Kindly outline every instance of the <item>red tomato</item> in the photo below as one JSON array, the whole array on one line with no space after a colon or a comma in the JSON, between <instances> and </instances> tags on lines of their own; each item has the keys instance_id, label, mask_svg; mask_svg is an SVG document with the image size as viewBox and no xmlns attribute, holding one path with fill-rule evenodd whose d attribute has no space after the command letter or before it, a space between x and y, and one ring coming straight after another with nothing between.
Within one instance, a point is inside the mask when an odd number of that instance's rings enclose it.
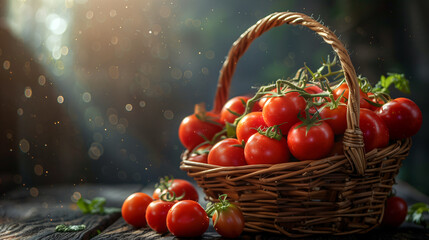
<instances>
[{"instance_id":1,"label":"red tomato","mask_svg":"<svg viewBox=\"0 0 429 240\"><path fill-rule=\"evenodd\" d=\"M208 159L208 154L194 154L190 156L187 160L195 162L206 163L207 163Z\"/></svg>"},{"instance_id":2,"label":"red tomato","mask_svg":"<svg viewBox=\"0 0 429 240\"><path fill-rule=\"evenodd\" d=\"M212 146L210 145L206 145L199 147L195 152L191 153L191 154L187 160L197 162L203 163L207 163L208 153L210 150Z\"/></svg>"},{"instance_id":3,"label":"red tomato","mask_svg":"<svg viewBox=\"0 0 429 240\"><path fill-rule=\"evenodd\" d=\"M146 220L145 216L148 205L152 202L152 198L148 195L144 193L139 192L131 195L125 200L122 206L121 213L122 211L122 216L127 223L135 227L142 227L146 226Z\"/></svg>"},{"instance_id":4,"label":"red tomato","mask_svg":"<svg viewBox=\"0 0 429 240\"><path fill-rule=\"evenodd\" d=\"M273 164L284 163L289 161L290 156L287 144L286 139L282 137L280 141L275 139L270 138L261 134L257 132L251 136L245 146L244 151L245 157L247 164Z\"/></svg>"},{"instance_id":5,"label":"red tomato","mask_svg":"<svg viewBox=\"0 0 429 240\"><path fill-rule=\"evenodd\" d=\"M378 104L383 105L386 103L380 99L375 97L373 93L369 92L368 95L369 99L374 103ZM380 110L378 109L381 108L373 105L371 105L370 109L374 111Z\"/></svg>"},{"instance_id":6,"label":"red tomato","mask_svg":"<svg viewBox=\"0 0 429 240\"><path fill-rule=\"evenodd\" d=\"M320 159L324 157L329 154L333 146L334 142L334 134L330 126L326 122L322 121L319 125L315 125L310 128L306 134L307 128L308 127L304 126L298 127L302 122L297 123L291 127L287 137L287 143L290 151L293 156L299 160L313 160Z\"/></svg>"},{"instance_id":7,"label":"red tomato","mask_svg":"<svg viewBox=\"0 0 429 240\"><path fill-rule=\"evenodd\" d=\"M209 112L206 112L205 115L206 121L203 121L197 118L196 114L190 115L183 119L179 127L179 138L184 147L185 147L189 150L193 150L196 146L202 143L207 140L212 140L215 134L222 130L223 126L222 122L220 121L219 116Z\"/></svg>"},{"instance_id":8,"label":"red tomato","mask_svg":"<svg viewBox=\"0 0 429 240\"><path fill-rule=\"evenodd\" d=\"M399 197L394 196L387 199L387 200L384 213L381 224L384 226L393 227L399 227L404 221L407 215L408 209L407 203L401 198Z\"/></svg>"},{"instance_id":9,"label":"red tomato","mask_svg":"<svg viewBox=\"0 0 429 240\"><path fill-rule=\"evenodd\" d=\"M341 102L346 103L348 98L349 98L349 89L347 84L345 83L343 83L337 88L333 90L333 94L335 99L337 99L344 91L343 97L341 100ZM360 89L359 88L360 102L360 108L364 108L371 109L371 104L366 101L371 101L368 97L366 93L365 93Z\"/></svg>"},{"instance_id":10,"label":"red tomato","mask_svg":"<svg viewBox=\"0 0 429 240\"><path fill-rule=\"evenodd\" d=\"M243 215L241 211L238 207L233 204L229 203L228 207L224 208L221 210L217 211L213 214L212 218L214 225L215 230L222 236L228 238L236 238L240 236L244 228L244 219Z\"/></svg>"},{"instance_id":11,"label":"red tomato","mask_svg":"<svg viewBox=\"0 0 429 240\"><path fill-rule=\"evenodd\" d=\"M402 139L410 137L416 134L419 130L421 126L422 122L422 114L420 109L414 102L409 99L405 98L397 98L385 104L378 110L377 115L381 117L386 124L389 129L390 139Z\"/></svg>"},{"instance_id":12,"label":"red tomato","mask_svg":"<svg viewBox=\"0 0 429 240\"><path fill-rule=\"evenodd\" d=\"M248 114L241 119L237 125L236 130L236 132L237 138L240 143L244 140L245 144L246 143L249 137L256 133L258 128L264 129L268 127L264 120L261 112L253 112Z\"/></svg>"},{"instance_id":13,"label":"red tomato","mask_svg":"<svg viewBox=\"0 0 429 240\"><path fill-rule=\"evenodd\" d=\"M281 97L274 97L269 99L265 104L262 112L263 118L265 122L268 126L280 125L280 129L283 135L286 135L292 125L299 121L298 115L305 116L304 110L306 106L306 102L303 97L301 97L299 93L295 92L291 92Z\"/></svg>"},{"instance_id":14,"label":"red tomato","mask_svg":"<svg viewBox=\"0 0 429 240\"><path fill-rule=\"evenodd\" d=\"M240 143L237 139L231 138L227 138L222 140L213 146L213 147L209 153L208 158L208 164L218 165L223 166L237 166L246 165L244 154L244 150Z\"/></svg>"},{"instance_id":15,"label":"red tomato","mask_svg":"<svg viewBox=\"0 0 429 240\"><path fill-rule=\"evenodd\" d=\"M364 143L365 147L365 151L368 152L375 148L379 148L386 147L389 142L389 131L386 125L382 119L374 112L368 109L360 108L360 119L359 126L363 134Z\"/></svg>"},{"instance_id":16,"label":"red tomato","mask_svg":"<svg viewBox=\"0 0 429 240\"><path fill-rule=\"evenodd\" d=\"M264 97L263 97L258 101L258 105L259 105L262 110L265 104L268 100L270 98L269 96L273 94L265 94ZM272 91L270 92L277 93L277 89L272 89L274 90L270 90Z\"/></svg>"},{"instance_id":17,"label":"red tomato","mask_svg":"<svg viewBox=\"0 0 429 240\"><path fill-rule=\"evenodd\" d=\"M307 84L304 90L308 93L313 94L322 93L323 91L319 86L315 85Z\"/></svg>"},{"instance_id":18,"label":"red tomato","mask_svg":"<svg viewBox=\"0 0 429 240\"><path fill-rule=\"evenodd\" d=\"M233 98L226 102L221 111L220 118L221 122L225 122L234 123L234 122L237 117L242 115L245 111L246 104L250 97L244 96L239 96ZM257 111L261 111L261 109L259 105L255 103L252 109L252 112Z\"/></svg>"},{"instance_id":19,"label":"red tomato","mask_svg":"<svg viewBox=\"0 0 429 240\"><path fill-rule=\"evenodd\" d=\"M159 233L164 233L168 232L168 229L166 225L166 220L167 214L170 209L176 202L171 201L155 200L148 205L145 216L146 218L147 223L151 229L152 229Z\"/></svg>"},{"instance_id":20,"label":"red tomato","mask_svg":"<svg viewBox=\"0 0 429 240\"><path fill-rule=\"evenodd\" d=\"M200 236L208 229L209 223L209 219L204 209L200 205L199 203L191 200L183 200L176 203L168 212L166 220L168 230L174 235L178 237L196 237Z\"/></svg>"},{"instance_id":21,"label":"red tomato","mask_svg":"<svg viewBox=\"0 0 429 240\"><path fill-rule=\"evenodd\" d=\"M169 180L167 184L168 188L169 189L166 189L156 188L153 194L153 199L159 199L163 192L164 193L168 191L171 193L174 193L176 197L181 197L184 193L184 198L183 196L182 200L191 200L198 201L199 198L198 193L194 186L189 182L185 180L181 179L172 179L174 180Z\"/></svg>"},{"instance_id":22,"label":"red tomato","mask_svg":"<svg viewBox=\"0 0 429 240\"><path fill-rule=\"evenodd\" d=\"M335 135L339 135L344 134L345 131L347 127L347 109L346 105L338 105L338 107L334 109L332 109L328 107L323 108L321 112L320 110L320 115L325 122L327 122L332 129Z\"/></svg>"}]
</instances>

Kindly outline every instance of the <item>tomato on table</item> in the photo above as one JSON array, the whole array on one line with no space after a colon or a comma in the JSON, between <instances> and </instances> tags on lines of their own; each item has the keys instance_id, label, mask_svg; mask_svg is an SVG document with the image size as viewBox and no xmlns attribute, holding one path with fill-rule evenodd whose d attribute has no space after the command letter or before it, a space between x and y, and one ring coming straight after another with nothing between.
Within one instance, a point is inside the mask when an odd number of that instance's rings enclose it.
<instances>
[{"instance_id":1,"label":"tomato on table","mask_svg":"<svg viewBox=\"0 0 429 240\"><path fill-rule=\"evenodd\" d=\"M381 224L384 226L393 227L399 227L404 221L406 217L408 212L408 208L407 204L404 199L403 199L399 197L395 196L387 199L385 208L384 213Z\"/></svg>"},{"instance_id":2,"label":"tomato on table","mask_svg":"<svg viewBox=\"0 0 429 240\"><path fill-rule=\"evenodd\" d=\"M168 232L168 229L166 223L166 219L168 212L171 208L177 201L166 201L159 199L150 203L147 208L145 216L147 223L151 229L152 229L159 233L164 233Z\"/></svg>"},{"instance_id":3,"label":"tomato on table","mask_svg":"<svg viewBox=\"0 0 429 240\"><path fill-rule=\"evenodd\" d=\"M152 196L154 200L159 199L162 194L168 192L173 195L173 192L176 197L179 197L183 195L182 199L185 200L191 200L198 201L199 198L198 193L196 189L190 182L183 179L169 179L168 177L164 177L166 178L160 180L160 183L159 183L154 191L153 195Z\"/></svg>"},{"instance_id":4,"label":"tomato on table","mask_svg":"<svg viewBox=\"0 0 429 240\"><path fill-rule=\"evenodd\" d=\"M226 199L228 195L223 194L219 196L219 202L213 204L209 203L206 210L207 214L212 217L213 225L215 229L222 237L231 238L236 238L240 236L243 231L245 222L244 217L240 208L235 205L231 203Z\"/></svg>"},{"instance_id":5,"label":"tomato on table","mask_svg":"<svg viewBox=\"0 0 429 240\"><path fill-rule=\"evenodd\" d=\"M208 164L223 166L239 166L246 165L246 162L244 153L244 149L238 139L232 138L227 138L220 141L214 145L208 155Z\"/></svg>"},{"instance_id":6,"label":"tomato on table","mask_svg":"<svg viewBox=\"0 0 429 240\"><path fill-rule=\"evenodd\" d=\"M396 140L397 139L402 139L410 137L416 134L419 130L422 124L422 115L421 111L417 105L412 100L405 98L397 98L392 100L385 104L377 111L377 115L385 122L388 128L389 132L390 139Z\"/></svg>"},{"instance_id":7,"label":"tomato on table","mask_svg":"<svg viewBox=\"0 0 429 240\"><path fill-rule=\"evenodd\" d=\"M198 202L190 200L183 200L176 203L168 212L166 220L168 230L174 235L178 237L196 237L200 236L207 231L209 224L209 219L205 211Z\"/></svg>"},{"instance_id":8,"label":"tomato on table","mask_svg":"<svg viewBox=\"0 0 429 240\"><path fill-rule=\"evenodd\" d=\"M127 223L135 227L143 227L147 224L145 216L148 205L152 202L152 198L148 195L144 193L139 192L137 193L131 194L124 202L121 209L122 216Z\"/></svg>"}]
</instances>

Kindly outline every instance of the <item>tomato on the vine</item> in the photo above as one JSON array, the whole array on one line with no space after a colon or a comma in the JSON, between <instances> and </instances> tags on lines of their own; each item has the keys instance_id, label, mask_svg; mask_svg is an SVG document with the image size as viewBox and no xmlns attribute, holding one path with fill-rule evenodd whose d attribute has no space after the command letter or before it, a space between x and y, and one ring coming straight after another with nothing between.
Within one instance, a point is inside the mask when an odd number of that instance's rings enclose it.
<instances>
[{"instance_id":1,"label":"tomato on the vine","mask_svg":"<svg viewBox=\"0 0 429 240\"><path fill-rule=\"evenodd\" d=\"M227 138L220 141L214 145L208 155L208 164L223 166L239 166L246 165L243 146L241 144L237 139L233 138Z\"/></svg>"},{"instance_id":2,"label":"tomato on the vine","mask_svg":"<svg viewBox=\"0 0 429 240\"><path fill-rule=\"evenodd\" d=\"M208 154L212 146L208 144L200 147L196 150L191 153L187 160L195 162L206 163L207 163Z\"/></svg>"},{"instance_id":3,"label":"tomato on the vine","mask_svg":"<svg viewBox=\"0 0 429 240\"><path fill-rule=\"evenodd\" d=\"M166 224L166 220L167 214L170 209L176 202L174 201L166 201L159 199L150 203L147 208L145 216L146 218L147 223L151 229L152 229L159 233L163 233L168 232L168 229Z\"/></svg>"},{"instance_id":4,"label":"tomato on the vine","mask_svg":"<svg viewBox=\"0 0 429 240\"><path fill-rule=\"evenodd\" d=\"M287 144L286 139L280 135L278 139L271 138L258 132L256 132L249 138L246 144L244 149L245 159L248 164L273 164L284 163L289 161L290 155Z\"/></svg>"},{"instance_id":5,"label":"tomato on the vine","mask_svg":"<svg viewBox=\"0 0 429 240\"><path fill-rule=\"evenodd\" d=\"M273 95L272 94L272 93L276 93L277 93L277 89L276 88L272 90L269 92L273 92L271 93L268 93L263 96L258 102L259 107L260 107L262 110L265 104L269 99L270 98L272 97L269 97Z\"/></svg>"},{"instance_id":6,"label":"tomato on the vine","mask_svg":"<svg viewBox=\"0 0 429 240\"><path fill-rule=\"evenodd\" d=\"M283 135L287 134L292 125L299 121L298 115L305 116L304 110L306 106L306 102L304 98L297 92L290 92L280 97L273 97L268 100L265 104L262 111L263 118L265 122L268 126L273 126L278 125Z\"/></svg>"},{"instance_id":7,"label":"tomato on the vine","mask_svg":"<svg viewBox=\"0 0 429 240\"><path fill-rule=\"evenodd\" d=\"M168 230L174 235L178 237L196 237L200 236L208 229L209 223L209 219L205 211L198 202L190 200L183 200L176 203L168 212L166 220Z\"/></svg>"},{"instance_id":8,"label":"tomato on the vine","mask_svg":"<svg viewBox=\"0 0 429 240\"><path fill-rule=\"evenodd\" d=\"M391 197L389 197L386 202L384 213L381 224L384 226L393 227L399 227L404 221L407 215L408 209L407 202L406 204L405 200L399 197L395 196Z\"/></svg>"},{"instance_id":9,"label":"tomato on the vine","mask_svg":"<svg viewBox=\"0 0 429 240\"><path fill-rule=\"evenodd\" d=\"M268 127L264 120L261 112L251 112L243 117L238 123L236 128L236 132L237 138L240 143L243 141L246 143L250 136L257 132L257 129L264 129Z\"/></svg>"},{"instance_id":10,"label":"tomato on the vine","mask_svg":"<svg viewBox=\"0 0 429 240\"><path fill-rule=\"evenodd\" d=\"M225 122L234 123L235 119L243 114L245 110L246 104L250 97L244 96L240 96L232 98L226 102L221 111L220 118L221 122ZM257 104L254 104L253 109L252 107L252 112L259 111L261 111L261 107Z\"/></svg>"},{"instance_id":11,"label":"tomato on the vine","mask_svg":"<svg viewBox=\"0 0 429 240\"><path fill-rule=\"evenodd\" d=\"M359 126L363 134L363 138L365 147L365 151L368 152L375 148L379 148L386 147L389 142L389 131L386 125L382 119L374 112L368 109L360 108Z\"/></svg>"},{"instance_id":12,"label":"tomato on the vine","mask_svg":"<svg viewBox=\"0 0 429 240\"><path fill-rule=\"evenodd\" d=\"M235 205L226 200L227 194L222 194L224 195L219 196L220 202L213 204L208 204L206 211L209 216L212 215L213 225L216 231L222 236L228 238L236 238L240 236L244 228L244 217L241 210Z\"/></svg>"},{"instance_id":13,"label":"tomato on the vine","mask_svg":"<svg viewBox=\"0 0 429 240\"><path fill-rule=\"evenodd\" d=\"M387 126L389 131L390 139L402 139L410 137L416 134L419 130L421 126L422 122L422 115L421 111L417 105L411 100L406 98L397 98L392 100L385 104L377 111L377 115L385 122Z\"/></svg>"},{"instance_id":14,"label":"tomato on the vine","mask_svg":"<svg viewBox=\"0 0 429 240\"><path fill-rule=\"evenodd\" d=\"M179 138L184 147L185 147L189 150L193 150L197 146L202 143L208 140L212 140L215 135L223 129L223 123L220 121L219 116L210 112L205 112L205 110L196 110L196 113L188 116L183 119L179 127Z\"/></svg>"},{"instance_id":15,"label":"tomato on the vine","mask_svg":"<svg viewBox=\"0 0 429 240\"><path fill-rule=\"evenodd\" d=\"M161 179L159 184L157 184L156 188L153 193L152 197L154 198L152 199L159 199L162 194L168 192L173 195L173 194L177 197L184 196L180 199L187 200L191 200L198 201L199 198L198 193L194 186L189 182L185 180L181 179L170 179L167 177L163 178L165 179Z\"/></svg>"},{"instance_id":16,"label":"tomato on the vine","mask_svg":"<svg viewBox=\"0 0 429 240\"><path fill-rule=\"evenodd\" d=\"M329 154L333 146L334 142L334 134L330 126L325 121L320 121L309 128L301 123L300 121L291 127L287 137L287 143L290 151L293 156L299 160L316 160L324 157Z\"/></svg>"},{"instance_id":17,"label":"tomato on the vine","mask_svg":"<svg viewBox=\"0 0 429 240\"><path fill-rule=\"evenodd\" d=\"M347 127L347 106L345 105L340 104L335 108L331 109L330 107L326 107L322 109L319 113L323 120L328 123L330 127L331 127L335 135L339 135L344 134L345 131Z\"/></svg>"},{"instance_id":18,"label":"tomato on the vine","mask_svg":"<svg viewBox=\"0 0 429 240\"><path fill-rule=\"evenodd\" d=\"M340 101L344 103L346 103L349 96L349 88L347 84L345 83L344 83L340 85L340 86L333 90L333 94L335 99L337 99L343 94L342 98ZM368 95L359 88L360 104L360 108L364 108L371 109L371 105L372 106L368 101L371 101L371 99L369 99Z\"/></svg>"},{"instance_id":19,"label":"tomato on the vine","mask_svg":"<svg viewBox=\"0 0 429 240\"><path fill-rule=\"evenodd\" d=\"M121 209L122 216L125 221L129 224L135 227L143 227L147 224L145 216L148 205L152 202L152 198L148 195L144 193L139 192L137 193L131 194L124 202Z\"/></svg>"}]
</instances>

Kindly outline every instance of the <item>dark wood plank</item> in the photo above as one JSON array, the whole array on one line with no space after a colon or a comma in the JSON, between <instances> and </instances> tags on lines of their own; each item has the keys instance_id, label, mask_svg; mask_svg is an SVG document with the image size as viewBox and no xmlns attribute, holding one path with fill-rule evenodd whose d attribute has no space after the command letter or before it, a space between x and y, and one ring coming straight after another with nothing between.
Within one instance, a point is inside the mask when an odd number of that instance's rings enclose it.
<instances>
[{"instance_id":1,"label":"dark wood plank","mask_svg":"<svg viewBox=\"0 0 429 240\"><path fill-rule=\"evenodd\" d=\"M80 196L91 199L97 196L105 197L107 200L107 206L114 207L120 207L127 196L141 189L141 185L123 185L119 186L88 185L68 186L44 187L38 189L39 195L35 198L29 196L29 192L23 188L5 195L4 200L0 201L0 239L89 239L103 231L104 229L120 218L120 213L104 215L97 215L83 214L72 201L75 198ZM85 224L87 229L78 232L64 233L55 232L55 227L60 224L74 225Z\"/></svg>"}]
</instances>

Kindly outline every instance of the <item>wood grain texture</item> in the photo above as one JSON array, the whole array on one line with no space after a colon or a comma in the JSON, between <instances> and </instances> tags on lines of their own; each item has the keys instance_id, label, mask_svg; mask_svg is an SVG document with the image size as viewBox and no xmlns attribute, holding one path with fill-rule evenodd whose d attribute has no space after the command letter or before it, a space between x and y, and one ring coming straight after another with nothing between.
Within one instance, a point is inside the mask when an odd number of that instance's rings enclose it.
<instances>
[{"instance_id":1,"label":"wood grain texture","mask_svg":"<svg viewBox=\"0 0 429 240\"><path fill-rule=\"evenodd\" d=\"M39 189L39 195L33 198L26 189L20 189L7 194L0 203L0 239L89 239L101 232L107 227L120 218L120 213L101 215L95 215L83 214L72 201L73 197L80 196L91 199L97 196L106 197L108 207L120 207L125 198L132 193L140 190L142 185L127 185L119 187L113 186L83 185L81 186L70 186L44 187ZM87 229L77 232L71 232L63 233L55 232L55 227L60 224L72 225L85 224Z\"/></svg>"}]
</instances>

